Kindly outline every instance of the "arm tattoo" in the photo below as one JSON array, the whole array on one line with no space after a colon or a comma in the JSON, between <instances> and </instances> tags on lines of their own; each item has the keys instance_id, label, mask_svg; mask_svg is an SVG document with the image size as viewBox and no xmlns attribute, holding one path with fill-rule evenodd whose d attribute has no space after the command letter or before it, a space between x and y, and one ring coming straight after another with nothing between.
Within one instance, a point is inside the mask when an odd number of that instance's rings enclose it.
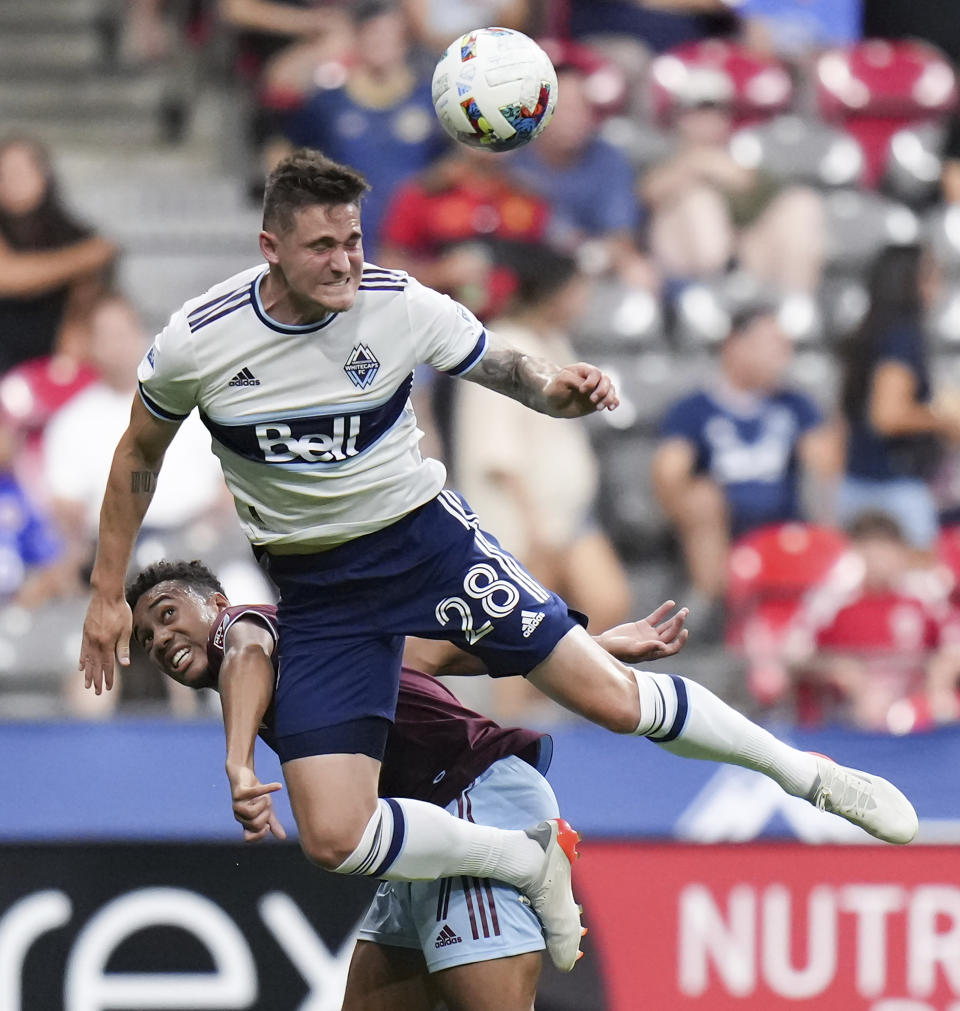
<instances>
[{"instance_id":1,"label":"arm tattoo","mask_svg":"<svg viewBox=\"0 0 960 1011\"><path fill-rule=\"evenodd\" d=\"M544 359L534 357L510 348L492 348L464 378L512 398L532 409L544 413L549 413L547 402L543 395L544 386L561 370L558 366Z\"/></svg>"},{"instance_id":2,"label":"arm tattoo","mask_svg":"<svg viewBox=\"0 0 960 1011\"><path fill-rule=\"evenodd\" d=\"M147 495L152 495L155 490L158 476L158 472L148 471L131 471L131 492L136 495L140 494Z\"/></svg>"}]
</instances>

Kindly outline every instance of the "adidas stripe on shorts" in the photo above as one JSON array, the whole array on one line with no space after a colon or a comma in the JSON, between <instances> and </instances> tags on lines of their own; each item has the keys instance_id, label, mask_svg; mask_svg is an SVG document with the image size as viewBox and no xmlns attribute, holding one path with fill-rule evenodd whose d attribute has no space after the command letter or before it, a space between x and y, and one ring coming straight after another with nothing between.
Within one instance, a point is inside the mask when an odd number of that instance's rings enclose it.
<instances>
[{"instance_id":1,"label":"adidas stripe on shorts","mask_svg":"<svg viewBox=\"0 0 960 1011\"><path fill-rule=\"evenodd\" d=\"M517 889L496 881L462 876L431 881L382 882L359 930L359 939L390 946L422 949L429 972L466 964L545 949L540 921L522 899ZM509 829L524 829L559 814L556 798L547 780L524 760L511 755L496 762L445 809L457 816L479 823Z\"/></svg>"}]
</instances>

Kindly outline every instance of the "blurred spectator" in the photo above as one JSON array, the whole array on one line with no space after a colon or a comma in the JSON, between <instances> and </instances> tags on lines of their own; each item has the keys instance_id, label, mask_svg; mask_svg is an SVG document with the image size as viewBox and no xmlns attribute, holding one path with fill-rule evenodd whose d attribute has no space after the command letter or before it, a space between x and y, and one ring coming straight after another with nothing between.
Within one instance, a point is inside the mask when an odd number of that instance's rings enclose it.
<instances>
[{"instance_id":1,"label":"blurred spectator","mask_svg":"<svg viewBox=\"0 0 960 1011\"><path fill-rule=\"evenodd\" d=\"M459 36L474 29L489 26L496 26L515 29L530 34L533 29L530 0L403 0L403 5L408 15L416 43L429 53L438 56Z\"/></svg>"},{"instance_id":2,"label":"blurred spectator","mask_svg":"<svg viewBox=\"0 0 960 1011\"><path fill-rule=\"evenodd\" d=\"M886 729L892 705L935 684L947 681L951 688L960 670L960 652L945 643L944 624L947 615L942 600L919 597L910 585L913 552L896 521L885 512L869 511L856 517L848 530L852 550L812 594L794 621L786 642L787 659L799 683L801 708L807 719L840 717L864 729Z\"/></svg>"},{"instance_id":3,"label":"blurred spectator","mask_svg":"<svg viewBox=\"0 0 960 1011\"><path fill-rule=\"evenodd\" d=\"M864 509L882 509L897 520L910 544L929 549L938 532L937 509L929 484L939 462L942 439L960 440L960 407L953 398L932 403L923 314L939 290L939 276L933 258L916 245L886 248L873 263L868 280L870 303L866 316L841 353L843 372L841 408L848 429L846 471L839 496L839 516L845 524Z\"/></svg>"},{"instance_id":4,"label":"blurred spectator","mask_svg":"<svg viewBox=\"0 0 960 1011\"><path fill-rule=\"evenodd\" d=\"M126 427L137 386L137 368L148 344L141 320L129 302L119 294L104 295L95 307L91 319L90 361L100 377L66 404L49 422L44 437L45 473L53 510L66 537L70 554L79 570L91 561L97 535L100 505L113 454L113 448ZM209 436L196 414L183 423L167 454L163 474L146 516L140 543L153 537L167 543L187 536L190 524L224 507L224 494L219 468L210 448Z\"/></svg>"},{"instance_id":5,"label":"blurred spectator","mask_svg":"<svg viewBox=\"0 0 960 1011\"><path fill-rule=\"evenodd\" d=\"M0 410L0 602L31 608L78 585L63 562L63 546L51 522L36 507L24 490L14 472L14 464L20 441L18 429L5 413Z\"/></svg>"},{"instance_id":6,"label":"blurred spectator","mask_svg":"<svg viewBox=\"0 0 960 1011\"><path fill-rule=\"evenodd\" d=\"M727 0L569 0L569 34L576 38L588 38L598 35L618 35L636 38L657 53L681 44L716 35L726 34L736 29L737 21Z\"/></svg>"},{"instance_id":7,"label":"blurred spectator","mask_svg":"<svg viewBox=\"0 0 960 1011\"><path fill-rule=\"evenodd\" d=\"M559 93L562 97L549 126L535 143L517 151L510 160L518 179L549 201L554 218L553 233L564 245L585 253L585 242L599 268L616 272L625 283L646 287L655 287L654 273L648 260L638 250L637 237L642 215L636 192L636 181L633 166L622 152L598 136L599 124L595 109L588 96L585 74L575 66L558 66Z\"/></svg>"},{"instance_id":8,"label":"blurred spectator","mask_svg":"<svg viewBox=\"0 0 960 1011\"><path fill-rule=\"evenodd\" d=\"M692 584L691 616L699 603L717 602L723 593L730 538L767 524L801 519L800 483L801 467L823 477L836 469L836 437L824 424L818 408L805 396L784 388L783 379L791 360L792 346L771 309L754 306L736 314L719 353L719 375L709 388L682 398L669 409L661 425L661 441L653 459L652 472L655 492L676 529Z\"/></svg>"},{"instance_id":9,"label":"blurred spectator","mask_svg":"<svg viewBox=\"0 0 960 1011\"><path fill-rule=\"evenodd\" d=\"M370 260L376 260L376 246L387 205L395 186L429 165L446 150L448 142L433 111L430 80L419 77L410 59L406 20L400 7L387 0L364 0L354 7L355 40L345 82L317 89L286 121L285 136L295 145L320 149L328 156L352 166L364 173L372 189L363 201L364 251Z\"/></svg>"},{"instance_id":10,"label":"blurred spectator","mask_svg":"<svg viewBox=\"0 0 960 1011\"><path fill-rule=\"evenodd\" d=\"M238 33L238 69L242 75L258 79L265 91L299 95L311 87L314 69L320 64L341 57L349 43L348 5L337 0L219 0L220 21Z\"/></svg>"},{"instance_id":11,"label":"blurred spectator","mask_svg":"<svg viewBox=\"0 0 960 1011\"><path fill-rule=\"evenodd\" d=\"M524 252L517 244L541 241L547 236L551 210L545 201L516 183L497 154L457 144L447 157L396 190L384 220L379 262L385 266L406 269L426 285L453 296L484 319L502 312L516 286L515 264Z\"/></svg>"},{"instance_id":12,"label":"blurred spectator","mask_svg":"<svg viewBox=\"0 0 960 1011\"><path fill-rule=\"evenodd\" d=\"M257 164L249 180L251 195L259 201L264 178L287 149L282 133L282 118L315 88L318 75L331 74L334 80L343 81L343 63L352 38L347 4L336 0L218 0L219 19L236 33L235 72L240 82L249 85L248 108L244 111L248 145L257 153Z\"/></svg>"},{"instance_id":13,"label":"blurred spectator","mask_svg":"<svg viewBox=\"0 0 960 1011\"><path fill-rule=\"evenodd\" d=\"M792 0L741 0L737 4L737 13L746 23L746 32L750 45L756 49L775 52L786 58L802 61L813 53L831 46L845 45L857 41L861 36L862 0L805 0L802 4Z\"/></svg>"},{"instance_id":14,"label":"blurred spectator","mask_svg":"<svg viewBox=\"0 0 960 1011\"><path fill-rule=\"evenodd\" d=\"M33 139L14 137L0 142L0 374L31 358L51 354L69 330L83 331L91 304L102 287L104 273L116 254L115 247L72 218L61 202L51 162L45 149Z\"/></svg>"},{"instance_id":15,"label":"blurred spectator","mask_svg":"<svg viewBox=\"0 0 960 1011\"><path fill-rule=\"evenodd\" d=\"M814 292L820 281L826 234L824 201L815 190L797 186L784 187L760 170L745 167L733 159L728 148L733 122L730 105L734 86L724 71L700 66L687 74L672 124L675 147L671 155L648 171L642 182L642 195L651 212L650 243L655 259L668 277L679 282L719 275L737 261L746 272L784 292Z\"/></svg>"},{"instance_id":16,"label":"blurred spectator","mask_svg":"<svg viewBox=\"0 0 960 1011\"><path fill-rule=\"evenodd\" d=\"M45 428L52 416L74 396L96 379L96 373L87 361L87 333L74 329L63 334L57 348L52 354L31 359L13 368L0 378L0 409L17 428L23 440L16 459L16 473L29 495L38 501L46 501L46 491L43 469L42 439Z\"/></svg>"},{"instance_id":17,"label":"blurred spectator","mask_svg":"<svg viewBox=\"0 0 960 1011\"><path fill-rule=\"evenodd\" d=\"M587 613L598 629L610 627L626 619L630 607L629 590L624 572L605 533L598 527L594 511L598 482L598 467L585 426L567 425L531 413L515 402L493 403L488 391L474 384L458 384L454 420L454 461L458 486L477 512L495 517L489 522L508 546L541 582L563 595L570 605ZM529 246L520 264L518 290L507 313L491 324L491 328L510 345L530 355L558 362L577 359L568 339L569 330L585 312L589 282L578 272L573 259L542 246Z\"/></svg>"}]
</instances>

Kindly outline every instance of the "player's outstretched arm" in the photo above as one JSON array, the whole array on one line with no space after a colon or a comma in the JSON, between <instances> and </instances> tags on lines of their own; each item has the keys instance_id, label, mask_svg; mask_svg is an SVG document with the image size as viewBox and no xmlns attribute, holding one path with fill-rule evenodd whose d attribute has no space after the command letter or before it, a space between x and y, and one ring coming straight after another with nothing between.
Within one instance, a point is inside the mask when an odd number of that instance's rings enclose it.
<instances>
[{"instance_id":1,"label":"player's outstretched arm","mask_svg":"<svg viewBox=\"0 0 960 1011\"><path fill-rule=\"evenodd\" d=\"M135 396L130 422L115 451L101 509L98 548L91 579L92 594L85 618L79 664L87 688L93 687L99 696L104 686L109 690L114 686L115 661L125 667L129 662L129 643L132 625L131 611L124 598L124 578L136 537L152 497L165 452L179 427L178 423L160 421L145 408L139 398Z\"/></svg>"},{"instance_id":2,"label":"player's outstretched arm","mask_svg":"<svg viewBox=\"0 0 960 1011\"><path fill-rule=\"evenodd\" d=\"M538 412L560 418L581 417L598 411L615 409L620 403L610 377L594 366L583 362L563 367L544 359L525 354L501 343L490 334L491 345L481 360L463 378L510 397Z\"/></svg>"},{"instance_id":3,"label":"player's outstretched arm","mask_svg":"<svg viewBox=\"0 0 960 1011\"><path fill-rule=\"evenodd\" d=\"M258 841L271 832L279 839L284 839L286 834L273 809L270 794L282 788L280 783L261 784L255 772L254 752L257 733L274 693L275 672L271 659L275 644L272 634L256 620L240 618L228 630L225 642L225 652L218 679L218 689L221 697L226 743L226 771L230 786L234 817L242 825L244 841Z\"/></svg>"}]
</instances>

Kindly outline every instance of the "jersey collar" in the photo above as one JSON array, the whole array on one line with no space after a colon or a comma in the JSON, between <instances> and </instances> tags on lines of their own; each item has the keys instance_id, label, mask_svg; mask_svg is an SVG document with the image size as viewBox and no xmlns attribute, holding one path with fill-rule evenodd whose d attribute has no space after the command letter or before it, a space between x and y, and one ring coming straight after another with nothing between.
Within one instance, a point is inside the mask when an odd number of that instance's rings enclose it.
<instances>
[{"instance_id":1,"label":"jersey collar","mask_svg":"<svg viewBox=\"0 0 960 1011\"><path fill-rule=\"evenodd\" d=\"M260 284L270 269L266 267L254 280L252 286L252 303L255 313L263 324L275 331L286 334L302 334L316 332L328 326L337 317L338 313L332 312L320 322L298 325L283 324L270 317L263 305L260 294Z\"/></svg>"}]
</instances>

